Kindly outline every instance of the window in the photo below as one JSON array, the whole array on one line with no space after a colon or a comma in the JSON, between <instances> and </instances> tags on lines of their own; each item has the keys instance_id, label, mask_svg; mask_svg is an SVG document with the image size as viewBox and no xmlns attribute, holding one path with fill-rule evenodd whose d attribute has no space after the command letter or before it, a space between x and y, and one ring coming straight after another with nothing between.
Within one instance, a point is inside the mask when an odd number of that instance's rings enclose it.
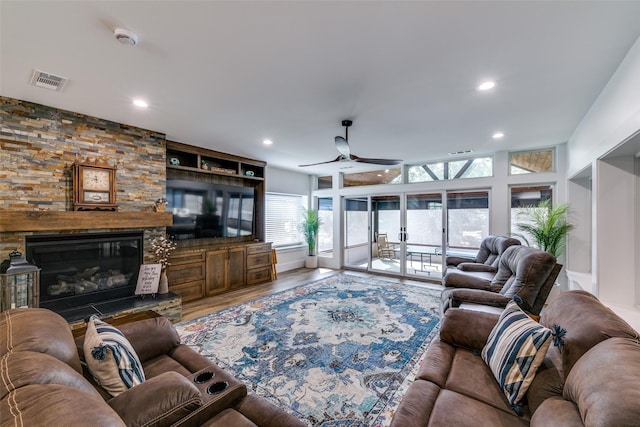
<instances>
[{"instance_id":1,"label":"window","mask_svg":"<svg viewBox=\"0 0 640 427\"><path fill-rule=\"evenodd\" d=\"M318 253L321 257L325 255L330 256L333 251L333 198L318 198L318 211L321 222L318 233Z\"/></svg>"},{"instance_id":2,"label":"window","mask_svg":"<svg viewBox=\"0 0 640 427\"><path fill-rule=\"evenodd\" d=\"M552 172L555 170L554 159L554 149L542 150L510 153L510 174L512 175L533 173Z\"/></svg>"},{"instance_id":3,"label":"window","mask_svg":"<svg viewBox=\"0 0 640 427\"><path fill-rule=\"evenodd\" d=\"M401 183L401 168L395 168L391 169L386 169L359 173L343 174L343 186L348 187L373 185L388 184L397 184Z\"/></svg>"},{"instance_id":4,"label":"window","mask_svg":"<svg viewBox=\"0 0 640 427\"><path fill-rule=\"evenodd\" d=\"M523 234L518 228L517 224L525 222L525 216L521 213L532 210L541 210L546 208L538 207L541 202L552 199L552 187L548 185L544 186L511 187L511 212L510 216L511 220L511 234ZM529 242L533 241L526 232L524 235ZM517 236L513 236L525 243L523 238Z\"/></svg>"},{"instance_id":5,"label":"window","mask_svg":"<svg viewBox=\"0 0 640 427\"><path fill-rule=\"evenodd\" d=\"M477 158L442 162L409 166L407 171L409 183L461 179L493 176L493 157Z\"/></svg>"},{"instance_id":6,"label":"window","mask_svg":"<svg viewBox=\"0 0 640 427\"><path fill-rule=\"evenodd\" d=\"M447 192L448 245L452 248L475 249L480 247L481 242L489 233L489 195L487 191L478 191L474 192Z\"/></svg>"},{"instance_id":7,"label":"window","mask_svg":"<svg viewBox=\"0 0 640 427\"><path fill-rule=\"evenodd\" d=\"M304 244L304 239L299 227L302 220L301 215L301 209L306 207L307 197L299 195L294 195L271 193L266 193L266 213L265 217L266 225L266 240L272 242L274 247L278 247L298 245Z\"/></svg>"},{"instance_id":8,"label":"window","mask_svg":"<svg viewBox=\"0 0 640 427\"><path fill-rule=\"evenodd\" d=\"M323 176L317 178L317 186L319 190L322 189L331 189L333 184L332 176Z\"/></svg>"}]
</instances>

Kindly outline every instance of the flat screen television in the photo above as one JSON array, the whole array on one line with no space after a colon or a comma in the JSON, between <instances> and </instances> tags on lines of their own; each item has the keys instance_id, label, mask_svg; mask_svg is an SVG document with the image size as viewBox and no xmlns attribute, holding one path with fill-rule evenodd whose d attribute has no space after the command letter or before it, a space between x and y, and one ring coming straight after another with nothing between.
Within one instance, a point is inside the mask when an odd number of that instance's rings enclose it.
<instances>
[{"instance_id":1,"label":"flat screen television","mask_svg":"<svg viewBox=\"0 0 640 427\"><path fill-rule=\"evenodd\" d=\"M166 181L167 210L173 214L173 225L167 228L167 232L174 240L183 240L207 238L249 236L254 234L254 196L256 190L252 187L174 179L170 179Z\"/></svg>"}]
</instances>

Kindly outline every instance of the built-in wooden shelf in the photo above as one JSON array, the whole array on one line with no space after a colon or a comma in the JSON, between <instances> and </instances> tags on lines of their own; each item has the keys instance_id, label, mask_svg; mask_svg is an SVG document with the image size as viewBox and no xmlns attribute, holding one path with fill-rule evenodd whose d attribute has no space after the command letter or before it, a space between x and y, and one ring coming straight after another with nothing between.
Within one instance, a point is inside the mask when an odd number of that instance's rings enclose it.
<instances>
[{"instance_id":1,"label":"built-in wooden shelf","mask_svg":"<svg viewBox=\"0 0 640 427\"><path fill-rule=\"evenodd\" d=\"M154 212L150 211L134 212L83 211L12 211L0 210L0 232L43 231L98 229L115 229L172 226L172 214L168 212Z\"/></svg>"}]
</instances>

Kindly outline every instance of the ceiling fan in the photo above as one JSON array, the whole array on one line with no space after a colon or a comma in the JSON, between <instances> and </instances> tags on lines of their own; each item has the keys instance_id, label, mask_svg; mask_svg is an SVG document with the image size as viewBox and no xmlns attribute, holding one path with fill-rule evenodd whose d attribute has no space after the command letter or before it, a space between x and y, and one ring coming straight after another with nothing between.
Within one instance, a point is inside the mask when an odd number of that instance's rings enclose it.
<instances>
[{"instance_id":1,"label":"ceiling fan","mask_svg":"<svg viewBox=\"0 0 640 427\"><path fill-rule=\"evenodd\" d=\"M335 138L335 142L336 148L340 154L336 159L328 161L310 164L300 165L298 167L304 167L330 163L337 162L349 162L351 161L363 163L383 165L396 165L402 162L402 160L394 159L366 158L351 154L348 142L348 128L353 124L352 120L343 120L341 125L345 127L345 137L337 136Z\"/></svg>"}]
</instances>

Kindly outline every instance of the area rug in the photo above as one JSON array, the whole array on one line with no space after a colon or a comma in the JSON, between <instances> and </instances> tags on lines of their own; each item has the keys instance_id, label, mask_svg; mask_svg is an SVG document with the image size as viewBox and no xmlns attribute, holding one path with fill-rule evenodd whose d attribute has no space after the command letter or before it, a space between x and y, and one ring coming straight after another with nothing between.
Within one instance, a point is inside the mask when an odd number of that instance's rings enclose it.
<instances>
[{"instance_id":1,"label":"area rug","mask_svg":"<svg viewBox=\"0 0 640 427\"><path fill-rule=\"evenodd\" d=\"M414 377L424 352L436 332L439 321L438 310L439 291L400 283L390 279L365 278L348 274L336 275L176 325L182 341L231 372L256 393L304 421L310 426L327 427L372 427L388 425L395 409Z\"/></svg>"}]
</instances>

